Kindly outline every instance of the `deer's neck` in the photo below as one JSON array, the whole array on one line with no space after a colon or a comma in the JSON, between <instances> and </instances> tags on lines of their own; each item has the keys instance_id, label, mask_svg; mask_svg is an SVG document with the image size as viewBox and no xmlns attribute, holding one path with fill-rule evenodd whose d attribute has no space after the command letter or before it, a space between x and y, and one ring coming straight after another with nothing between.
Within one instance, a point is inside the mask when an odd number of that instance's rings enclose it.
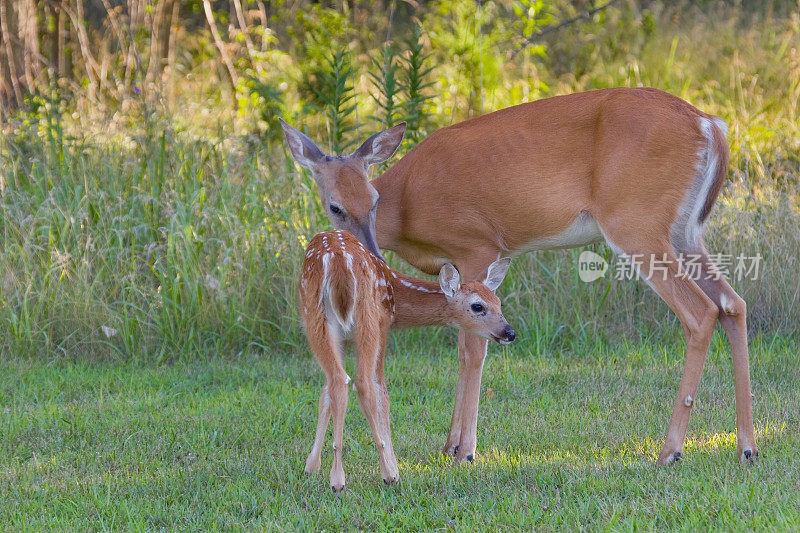
<instances>
[{"instance_id":1,"label":"deer's neck","mask_svg":"<svg viewBox=\"0 0 800 533\"><path fill-rule=\"evenodd\" d=\"M401 170L396 170L398 166L402 167L399 162L372 181L380 199L376 215L376 240L380 248L395 250L400 240L399 230L402 226L400 205L401 201L402 182L404 178Z\"/></svg>"},{"instance_id":2,"label":"deer's neck","mask_svg":"<svg viewBox=\"0 0 800 533\"><path fill-rule=\"evenodd\" d=\"M449 325L453 322L446 298L442 292L438 283L419 279L403 275L393 270L394 275L390 278L395 306L394 328L406 328L433 325Z\"/></svg>"}]
</instances>

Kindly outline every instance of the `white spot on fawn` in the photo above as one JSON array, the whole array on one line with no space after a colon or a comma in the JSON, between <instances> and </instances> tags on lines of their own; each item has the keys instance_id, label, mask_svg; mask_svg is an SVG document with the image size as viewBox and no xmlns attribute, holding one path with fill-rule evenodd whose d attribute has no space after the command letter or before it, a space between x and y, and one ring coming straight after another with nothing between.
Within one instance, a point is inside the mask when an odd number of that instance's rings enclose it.
<instances>
[{"instance_id":1,"label":"white spot on fawn","mask_svg":"<svg viewBox=\"0 0 800 533\"><path fill-rule=\"evenodd\" d=\"M436 290L430 290L424 287L418 286L411 283L403 279L400 280L402 285L412 289L417 290L424 293L439 293L442 291Z\"/></svg>"},{"instance_id":2,"label":"white spot on fawn","mask_svg":"<svg viewBox=\"0 0 800 533\"><path fill-rule=\"evenodd\" d=\"M684 402L686 406L687 407L691 407L693 403L693 399L691 395L687 395Z\"/></svg>"}]
</instances>

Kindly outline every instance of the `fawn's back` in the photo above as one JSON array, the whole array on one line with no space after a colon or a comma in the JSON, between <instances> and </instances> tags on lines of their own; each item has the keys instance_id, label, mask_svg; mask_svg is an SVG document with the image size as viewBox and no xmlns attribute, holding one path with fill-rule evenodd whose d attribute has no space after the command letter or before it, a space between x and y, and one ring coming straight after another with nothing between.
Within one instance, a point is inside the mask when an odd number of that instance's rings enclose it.
<instances>
[{"instance_id":1,"label":"fawn's back","mask_svg":"<svg viewBox=\"0 0 800 533\"><path fill-rule=\"evenodd\" d=\"M300 281L300 298L307 329L314 326L313 322L325 321L342 335L348 334L358 320L378 320L384 316L390 320L394 313L394 303L389 268L371 253L350 232L336 231L321 232L312 238L306 250Z\"/></svg>"}]
</instances>

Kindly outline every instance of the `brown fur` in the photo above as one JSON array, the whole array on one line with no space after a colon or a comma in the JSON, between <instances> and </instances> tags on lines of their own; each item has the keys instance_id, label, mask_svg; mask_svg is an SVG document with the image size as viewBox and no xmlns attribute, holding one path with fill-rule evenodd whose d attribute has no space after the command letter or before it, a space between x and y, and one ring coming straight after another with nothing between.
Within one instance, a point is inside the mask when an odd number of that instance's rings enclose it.
<instances>
[{"instance_id":1,"label":"brown fur","mask_svg":"<svg viewBox=\"0 0 800 533\"><path fill-rule=\"evenodd\" d=\"M673 95L650 88L613 88L549 98L493 112L434 132L374 181L368 183L366 169L346 176L355 183L342 184L344 176L323 164L310 163L324 198L336 197L348 213L343 217L328 216L337 228L356 228L358 238L395 251L412 265L431 274L450 260L467 280L480 279L495 258L521 253L528 243L562 234L581 214L591 215L613 247L629 254L670 255L692 250L677 250L670 233L690 192L697 189L698 165L708 142L699 121L713 118ZM721 311L719 317L733 348L736 383L739 456L757 454L752 421L752 404L749 398L749 363L743 302L728 285L696 283L670 271L668 279L652 285L683 322L688 342L683 377L659 463L669 463L680 455L691 408L684 405L687 393L694 398L713 326L724 294L738 315ZM456 462L472 457L476 444L478 400L487 341L462 331L459 338L460 370L452 421L444 452L456 454ZM689 198L704 203L698 218L703 222L711 210L727 171L728 149L722 132L714 125L711 149L719 156L719 166L706 199ZM376 192L380 199L372 228L362 230L370 222L367 195L373 200ZM351 158L374 152L369 139ZM377 135L400 142L395 127ZM702 241L679 244L704 250ZM652 272L648 264L643 270L645 277Z\"/></svg>"},{"instance_id":2,"label":"brown fur","mask_svg":"<svg viewBox=\"0 0 800 533\"><path fill-rule=\"evenodd\" d=\"M397 464L392 447L387 393L384 380L383 363L388 330L393 327L410 327L428 325L457 325L470 331L499 339L508 328L497 296L482 283L474 281L463 284L454 296L446 297L439 284L406 276L394 271L371 253L351 233L340 231L318 233L308 244L300 278L300 300L306 332L314 354L326 374L325 384L320 400L320 414L315 442L306 464L306 471L310 473L319 469L321 448L331 410L334 418L334 462L331 472L331 487L337 492L344 487L344 473L341 463L341 427L347 392L346 379L340 353L340 334L352 334L358 355L358 371L355 383L361 406L369 422L379 451L381 472L386 483L395 482L398 476ZM486 312L479 316L470 313L470 303L478 298L487 307Z\"/></svg>"}]
</instances>

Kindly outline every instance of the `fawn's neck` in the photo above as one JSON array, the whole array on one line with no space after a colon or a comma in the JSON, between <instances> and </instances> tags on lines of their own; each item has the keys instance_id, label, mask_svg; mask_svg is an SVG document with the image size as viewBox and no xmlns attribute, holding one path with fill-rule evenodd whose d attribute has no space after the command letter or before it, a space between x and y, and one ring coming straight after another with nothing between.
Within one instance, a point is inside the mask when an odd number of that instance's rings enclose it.
<instances>
[{"instance_id":1,"label":"fawn's neck","mask_svg":"<svg viewBox=\"0 0 800 533\"><path fill-rule=\"evenodd\" d=\"M395 314L392 328L406 328L431 325L450 325L452 321L447 301L438 283L406 276L393 270L390 279L392 287L395 309Z\"/></svg>"}]
</instances>

